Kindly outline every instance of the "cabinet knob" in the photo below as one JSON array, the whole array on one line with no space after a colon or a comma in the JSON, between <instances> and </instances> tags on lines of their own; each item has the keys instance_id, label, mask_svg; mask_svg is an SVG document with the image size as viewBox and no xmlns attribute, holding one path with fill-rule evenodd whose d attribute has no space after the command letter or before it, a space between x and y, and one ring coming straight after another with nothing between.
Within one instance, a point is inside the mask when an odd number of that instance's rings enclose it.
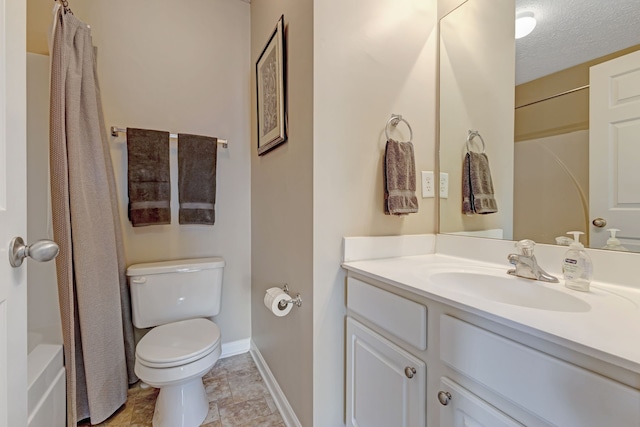
<instances>
[{"instance_id":1,"label":"cabinet knob","mask_svg":"<svg viewBox=\"0 0 640 427\"><path fill-rule=\"evenodd\" d=\"M448 404L452 398L452 395L448 392L443 391L439 391L437 396L440 403L445 406L448 405Z\"/></svg>"},{"instance_id":2,"label":"cabinet knob","mask_svg":"<svg viewBox=\"0 0 640 427\"><path fill-rule=\"evenodd\" d=\"M407 378L412 379L416 373L416 369L412 367L406 367L404 371Z\"/></svg>"}]
</instances>

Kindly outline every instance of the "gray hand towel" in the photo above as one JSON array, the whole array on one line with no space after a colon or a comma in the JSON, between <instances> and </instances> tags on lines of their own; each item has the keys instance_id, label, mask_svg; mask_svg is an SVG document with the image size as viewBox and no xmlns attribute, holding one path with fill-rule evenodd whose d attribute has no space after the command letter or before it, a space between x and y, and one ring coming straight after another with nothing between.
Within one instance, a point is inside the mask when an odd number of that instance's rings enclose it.
<instances>
[{"instance_id":1,"label":"gray hand towel","mask_svg":"<svg viewBox=\"0 0 640 427\"><path fill-rule=\"evenodd\" d=\"M213 225L215 221L216 173L217 151L217 138L196 135L178 134L179 198L180 205L179 214L179 224L200 224Z\"/></svg>"},{"instance_id":2,"label":"gray hand towel","mask_svg":"<svg viewBox=\"0 0 640 427\"><path fill-rule=\"evenodd\" d=\"M128 183L129 205L128 210L129 218L134 227L161 224L170 224L171 220L170 200L171 198L170 185L169 146L169 132L131 128L127 128Z\"/></svg>"},{"instance_id":3,"label":"gray hand towel","mask_svg":"<svg viewBox=\"0 0 640 427\"><path fill-rule=\"evenodd\" d=\"M462 194L463 198L462 205L462 212L467 215L478 214L489 214L498 212L497 203L494 196L494 192L488 158L485 153L468 152L465 157L463 168L463 174L462 181L463 185Z\"/></svg>"},{"instance_id":4,"label":"gray hand towel","mask_svg":"<svg viewBox=\"0 0 640 427\"><path fill-rule=\"evenodd\" d=\"M384 208L385 214L401 215L418 212L418 201L415 194L416 184L414 149L412 142L400 142L390 139L386 144L384 164Z\"/></svg>"}]
</instances>

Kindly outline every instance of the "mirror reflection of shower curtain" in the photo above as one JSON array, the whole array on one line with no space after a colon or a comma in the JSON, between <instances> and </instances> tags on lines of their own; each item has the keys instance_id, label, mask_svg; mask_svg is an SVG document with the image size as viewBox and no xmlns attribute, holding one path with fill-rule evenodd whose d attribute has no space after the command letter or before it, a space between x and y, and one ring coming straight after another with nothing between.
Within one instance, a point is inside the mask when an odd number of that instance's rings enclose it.
<instances>
[{"instance_id":1,"label":"mirror reflection of shower curtain","mask_svg":"<svg viewBox=\"0 0 640 427\"><path fill-rule=\"evenodd\" d=\"M96 71L95 54L89 27L57 4L54 10L54 24L50 43L51 63L50 164L54 238L61 248L56 264L63 333L67 382L67 418L69 426L76 426L78 420L90 418L92 425L102 422L117 410L127 399L128 384L137 380L133 371L135 345L130 314L130 303L125 273L124 254L115 189L115 182L104 122Z\"/></svg>"}]
</instances>

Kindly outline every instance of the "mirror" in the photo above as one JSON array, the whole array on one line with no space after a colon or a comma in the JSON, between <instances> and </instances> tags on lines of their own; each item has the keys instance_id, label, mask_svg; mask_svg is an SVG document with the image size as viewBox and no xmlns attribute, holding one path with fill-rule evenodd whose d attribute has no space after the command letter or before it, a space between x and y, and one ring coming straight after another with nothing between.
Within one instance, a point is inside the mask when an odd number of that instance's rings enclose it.
<instances>
[{"instance_id":1,"label":"mirror","mask_svg":"<svg viewBox=\"0 0 640 427\"><path fill-rule=\"evenodd\" d=\"M567 244L566 231L583 231L582 242L592 248L603 248L607 243L610 228L617 228L620 245L630 251L640 251L640 172L635 172L640 154L640 100L640 33L633 29L640 20L640 7L635 0L608 2L585 0L579 6L554 0L459 0L460 5L440 20L440 172L448 174L449 190L440 197L440 232L514 240L529 238L540 243ZM489 162L489 173L471 168L464 180L480 188L480 206L489 191L482 177L491 176L497 212L484 214L481 209L463 214L463 162L467 154L467 145L472 152L484 152ZM529 36L515 40L514 17L523 12L532 12L539 22ZM633 106L632 116L611 117L610 112ZM608 223L598 228L593 222L599 216ZM470 131L478 132L479 136L468 138Z\"/></svg>"}]
</instances>

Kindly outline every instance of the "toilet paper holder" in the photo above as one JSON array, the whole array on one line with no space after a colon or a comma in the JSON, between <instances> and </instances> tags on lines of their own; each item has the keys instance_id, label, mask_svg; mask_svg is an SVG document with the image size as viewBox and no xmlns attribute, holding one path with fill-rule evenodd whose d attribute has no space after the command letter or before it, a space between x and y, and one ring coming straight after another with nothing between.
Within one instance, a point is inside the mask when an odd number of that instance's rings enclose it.
<instances>
[{"instance_id":1,"label":"toilet paper holder","mask_svg":"<svg viewBox=\"0 0 640 427\"><path fill-rule=\"evenodd\" d=\"M279 301L278 306L283 310L285 306L289 304L294 304L298 307L301 307L302 303L302 299L300 294L299 293L294 297L286 301ZM281 288L287 295L291 296L289 289L287 284L283 284L285 285Z\"/></svg>"}]
</instances>

